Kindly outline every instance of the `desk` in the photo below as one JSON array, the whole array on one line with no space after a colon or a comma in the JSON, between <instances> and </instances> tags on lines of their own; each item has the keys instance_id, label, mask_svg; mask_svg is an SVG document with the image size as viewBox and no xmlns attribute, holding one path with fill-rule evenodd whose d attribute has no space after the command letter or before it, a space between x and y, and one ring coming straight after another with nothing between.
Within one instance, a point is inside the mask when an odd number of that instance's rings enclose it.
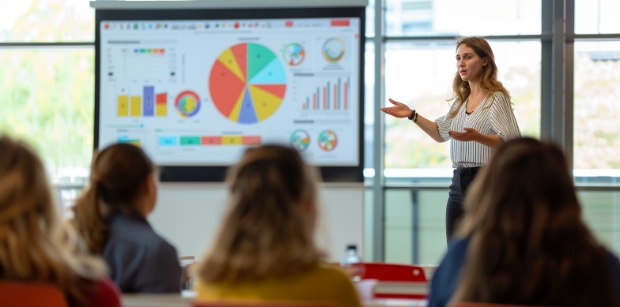
<instances>
[{"instance_id":1,"label":"desk","mask_svg":"<svg viewBox=\"0 0 620 307\"><path fill-rule=\"evenodd\" d=\"M123 307L191 307L191 302L195 299L185 294L181 295L167 294L123 294L121 299ZM425 307L428 301L424 300L411 300L389 299L383 299L381 300L363 301L363 307Z\"/></svg>"}]
</instances>

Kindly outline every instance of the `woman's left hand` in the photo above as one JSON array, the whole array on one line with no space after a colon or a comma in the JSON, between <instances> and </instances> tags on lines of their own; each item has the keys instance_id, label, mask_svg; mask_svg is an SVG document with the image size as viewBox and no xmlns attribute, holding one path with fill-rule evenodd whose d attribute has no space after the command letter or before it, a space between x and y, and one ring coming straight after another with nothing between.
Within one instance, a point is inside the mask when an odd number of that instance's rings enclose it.
<instances>
[{"instance_id":1,"label":"woman's left hand","mask_svg":"<svg viewBox=\"0 0 620 307\"><path fill-rule=\"evenodd\" d=\"M480 140L481 134L481 133L476 130L472 128L464 128L464 132L459 132L452 130L449 131L449 136L453 139L459 141L467 142L470 141L476 141Z\"/></svg>"}]
</instances>

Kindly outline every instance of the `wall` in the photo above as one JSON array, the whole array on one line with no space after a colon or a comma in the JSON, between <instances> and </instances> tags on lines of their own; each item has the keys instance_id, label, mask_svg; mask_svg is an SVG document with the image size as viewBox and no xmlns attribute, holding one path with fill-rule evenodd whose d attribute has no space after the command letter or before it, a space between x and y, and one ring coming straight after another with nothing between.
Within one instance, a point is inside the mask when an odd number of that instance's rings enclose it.
<instances>
[{"instance_id":1,"label":"wall","mask_svg":"<svg viewBox=\"0 0 620 307\"><path fill-rule=\"evenodd\" d=\"M155 230L175 246L180 256L195 256L199 258L204 254L217 231L226 208L227 192L222 184L192 183L160 183L158 201L155 211L149 217L149 221ZM320 189L321 207L317 235L317 239L329 254L330 261L339 261L344 257L346 244L356 244L359 251L364 251L364 186L360 184L323 184Z\"/></svg>"}]
</instances>

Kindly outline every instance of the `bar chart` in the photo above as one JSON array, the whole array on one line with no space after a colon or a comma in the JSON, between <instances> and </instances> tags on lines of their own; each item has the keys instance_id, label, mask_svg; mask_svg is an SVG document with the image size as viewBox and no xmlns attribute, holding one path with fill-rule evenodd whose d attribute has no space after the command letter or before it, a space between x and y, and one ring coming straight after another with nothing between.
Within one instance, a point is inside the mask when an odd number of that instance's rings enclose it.
<instances>
[{"instance_id":1,"label":"bar chart","mask_svg":"<svg viewBox=\"0 0 620 307\"><path fill-rule=\"evenodd\" d=\"M149 117L157 116L160 117L167 116L167 105L168 97L167 93L158 93L156 94L154 86L147 85L142 87L142 95L133 95L119 94L117 97L117 116L122 117L142 117L140 116Z\"/></svg>"},{"instance_id":2,"label":"bar chart","mask_svg":"<svg viewBox=\"0 0 620 307\"><path fill-rule=\"evenodd\" d=\"M332 81L328 81L322 86L318 86L313 93L307 96L301 106L302 110L348 110L349 106L349 102L350 78L338 78Z\"/></svg>"}]
</instances>

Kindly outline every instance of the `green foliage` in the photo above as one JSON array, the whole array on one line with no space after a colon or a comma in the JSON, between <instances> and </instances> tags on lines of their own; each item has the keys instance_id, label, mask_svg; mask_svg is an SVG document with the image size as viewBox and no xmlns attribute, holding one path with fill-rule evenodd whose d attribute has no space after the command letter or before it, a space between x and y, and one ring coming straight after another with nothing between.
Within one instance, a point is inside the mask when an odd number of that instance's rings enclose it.
<instances>
[{"instance_id":1,"label":"green foliage","mask_svg":"<svg viewBox=\"0 0 620 307\"><path fill-rule=\"evenodd\" d=\"M3 78L0 84L0 132L27 140L41 155L47 166L53 170L62 167L88 167L93 147L94 86L94 52L90 50L62 51L28 51L16 50L0 52L0 74Z\"/></svg>"}]
</instances>

